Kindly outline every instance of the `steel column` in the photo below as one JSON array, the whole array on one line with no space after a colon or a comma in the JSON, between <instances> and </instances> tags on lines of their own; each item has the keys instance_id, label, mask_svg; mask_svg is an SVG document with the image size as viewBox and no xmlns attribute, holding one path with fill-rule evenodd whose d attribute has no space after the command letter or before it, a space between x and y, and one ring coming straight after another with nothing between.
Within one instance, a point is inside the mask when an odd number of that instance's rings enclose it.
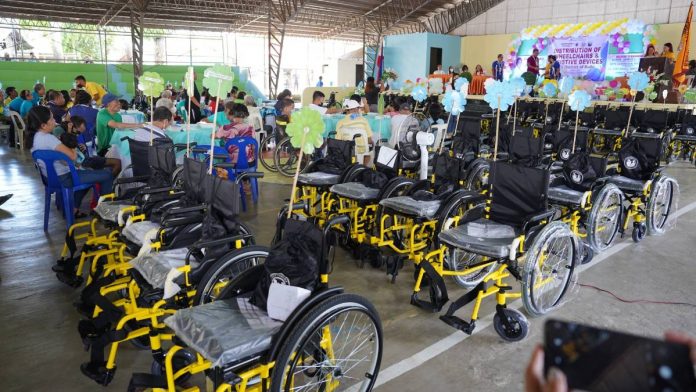
<instances>
[{"instance_id":1,"label":"steel column","mask_svg":"<svg viewBox=\"0 0 696 392\"><path fill-rule=\"evenodd\" d=\"M130 10L131 32L132 48L132 57L134 77L134 91L138 90L139 78L142 74L143 70L143 37L144 29L143 25L144 19L144 7L132 7Z\"/></svg>"}]
</instances>

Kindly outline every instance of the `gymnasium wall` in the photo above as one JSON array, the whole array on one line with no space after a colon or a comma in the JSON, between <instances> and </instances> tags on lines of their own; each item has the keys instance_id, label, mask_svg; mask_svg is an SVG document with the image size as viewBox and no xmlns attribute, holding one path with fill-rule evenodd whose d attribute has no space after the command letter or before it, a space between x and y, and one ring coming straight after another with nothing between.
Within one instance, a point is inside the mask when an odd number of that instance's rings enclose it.
<instances>
[{"instance_id":1,"label":"gymnasium wall","mask_svg":"<svg viewBox=\"0 0 696 392\"><path fill-rule=\"evenodd\" d=\"M442 64L445 71L449 65L455 65L459 63L461 56L461 37L456 36L426 33L386 36L384 43L385 68L394 68L399 76L398 82L393 83L395 87L399 87L406 80L416 81L417 78L423 78L429 73L430 55L430 47L442 48Z\"/></svg>"}]
</instances>

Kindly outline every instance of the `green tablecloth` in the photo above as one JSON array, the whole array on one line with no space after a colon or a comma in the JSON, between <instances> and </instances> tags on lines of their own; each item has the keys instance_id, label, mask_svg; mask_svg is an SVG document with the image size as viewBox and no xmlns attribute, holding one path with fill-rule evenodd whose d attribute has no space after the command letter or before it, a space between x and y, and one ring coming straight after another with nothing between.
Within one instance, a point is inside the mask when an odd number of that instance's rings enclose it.
<instances>
[{"instance_id":1,"label":"green tablecloth","mask_svg":"<svg viewBox=\"0 0 696 392\"><path fill-rule=\"evenodd\" d=\"M372 130L374 139L379 136L382 139L389 139L391 135L391 116L380 116L372 113L365 115ZM322 116L325 126L324 137L328 137L329 133L335 131L337 123L346 115L340 114L335 114L333 115L326 115Z\"/></svg>"},{"instance_id":2,"label":"green tablecloth","mask_svg":"<svg viewBox=\"0 0 696 392\"><path fill-rule=\"evenodd\" d=\"M191 124L190 141L195 142L200 145L209 145L212 128L212 124ZM111 145L116 145L121 156L125 156L130 157L130 153L129 146L127 141L121 141L121 138L128 136L133 136L135 130L127 129L119 129L114 132L110 142ZM186 143L187 139L187 133L184 128L176 129L170 129L166 130L166 134L172 139L175 144L180 143Z\"/></svg>"}]
</instances>

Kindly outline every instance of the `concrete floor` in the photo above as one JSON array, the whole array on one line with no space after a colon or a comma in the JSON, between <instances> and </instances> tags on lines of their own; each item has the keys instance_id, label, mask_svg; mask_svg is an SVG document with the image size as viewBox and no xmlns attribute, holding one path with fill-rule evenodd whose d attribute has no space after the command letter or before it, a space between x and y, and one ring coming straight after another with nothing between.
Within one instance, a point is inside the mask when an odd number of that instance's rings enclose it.
<instances>
[{"instance_id":1,"label":"concrete floor","mask_svg":"<svg viewBox=\"0 0 696 392\"><path fill-rule=\"evenodd\" d=\"M27 152L21 153L2 147L0 151L0 194L14 193L14 197L0 209L0 391L49 390L92 391L103 389L80 374L79 365L89 357L83 350L76 329L79 317L72 305L79 293L57 281L50 267L58 256L65 232L63 219L52 215L48 234L42 231L43 189ZM360 270L349 256L340 251L336 259L332 283L368 297L377 306L383 323L385 339L383 362L377 390L386 392L421 391L460 391L471 390L494 391L522 390L523 371L533 346L541 342L544 319L532 319L530 335L524 341L512 344L502 342L490 326L491 310L486 308L474 334L470 337L442 323L435 314L429 314L409 305L412 266L408 265L394 285L389 284L385 272L367 268ZM676 229L662 237L649 237L637 245L624 238L580 274L580 282L608 289L625 298L696 303L696 291L693 286L696 275L693 265L696 233L696 167L679 162L666 171L676 177L681 187L680 217ZM650 336L660 336L664 329L676 329L696 334L696 308L685 306L623 303L590 288L578 287L571 301L554 313L553 317L585 322ZM268 244L273 234L275 218L281 201L289 192L289 186L263 183L259 205L241 218L253 228L259 244ZM148 371L151 360L149 352L141 352L127 345L120 352L117 375L108 390L125 390L131 373ZM468 318L468 307L460 313Z\"/></svg>"}]
</instances>

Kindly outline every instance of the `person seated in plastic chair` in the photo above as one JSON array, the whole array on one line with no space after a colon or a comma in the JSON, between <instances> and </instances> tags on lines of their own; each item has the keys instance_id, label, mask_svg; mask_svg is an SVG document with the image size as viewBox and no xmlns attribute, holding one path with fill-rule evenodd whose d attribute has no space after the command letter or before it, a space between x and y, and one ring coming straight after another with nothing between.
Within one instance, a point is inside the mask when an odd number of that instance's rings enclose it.
<instances>
[{"instance_id":1,"label":"person seated in plastic chair","mask_svg":"<svg viewBox=\"0 0 696 392\"><path fill-rule=\"evenodd\" d=\"M389 145L394 148L398 148L399 142L405 142L407 133L407 132L411 126L419 127L418 121L415 117L411 116L411 105L405 102L400 104L398 114L394 115L391 120L391 136L389 141Z\"/></svg>"},{"instance_id":2,"label":"person seated in plastic chair","mask_svg":"<svg viewBox=\"0 0 696 392\"><path fill-rule=\"evenodd\" d=\"M72 116L68 121L64 121L56 130L64 130L59 136L59 140L66 146L75 150L77 155L76 166L77 167L99 170L110 168L113 176L117 176L121 169L121 160L113 158L106 158L98 156L90 156L88 148L84 143L80 143L78 136L82 134L86 131L86 123L84 119L78 116ZM57 132L54 129L54 134Z\"/></svg>"},{"instance_id":3,"label":"person seated in plastic chair","mask_svg":"<svg viewBox=\"0 0 696 392\"><path fill-rule=\"evenodd\" d=\"M220 127L216 133L216 137L223 139L224 143L233 138L240 137L254 137L254 128L245 121L249 114L248 110L244 104L234 103L231 110L226 113L230 124ZM230 162L235 163L237 162L239 152L237 146L229 146L228 153L230 158ZM246 156L250 166L256 159L254 149L252 145L247 145ZM217 172L224 177L227 175L227 171L222 169Z\"/></svg>"},{"instance_id":4,"label":"person seated in plastic chair","mask_svg":"<svg viewBox=\"0 0 696 392\"><path fill-rule=\"evenodd\" d=\"M343 106L346 110L346 114L344 118L339 121L336 126L336 139L341 140L352 140L352 136L348 133L341 132L342 129L360 129L364 130L367 138L367 145L363 138L358 138L356 141L356 155L367 154L373 144L372 137L372 132L369 123L366 118L360 114L361 106L357 101L350 99L344 102ZM369 163L369 156L365 156L364 161L366 165Z\"/></svg>"},{"instance_id":5,"label":"person seated in plastic chair","mask_svg":"<svg viewBox=\"0 0 696 392\"><path fill-rule=\"evenodd\" d=\"M63 153L70 159L74 161L77 157L76 151L61 143L59 139L52 134L53 130L57 126L51 112L47 107L42 106L38 106L31 109L28 114L28 122L27 126L28 134L25 140L26 148L30 148L32 153L37 150L54 150ZM89 170L77 169L77 175L80 181L84 184L99 184L101 194L106 194L111 193L113 180L112 174L107 170ZM56 172L64 186L72 186L72 177L68 165L64 162L56 162L55 167ZM75 191L74 197L75 203L75 217L78 218L85 216L78 210L82 200L86 194L87 190ZM43 175L46 176L46 168L39 162L40 169Z\"/></svg>"}]
</instances>

